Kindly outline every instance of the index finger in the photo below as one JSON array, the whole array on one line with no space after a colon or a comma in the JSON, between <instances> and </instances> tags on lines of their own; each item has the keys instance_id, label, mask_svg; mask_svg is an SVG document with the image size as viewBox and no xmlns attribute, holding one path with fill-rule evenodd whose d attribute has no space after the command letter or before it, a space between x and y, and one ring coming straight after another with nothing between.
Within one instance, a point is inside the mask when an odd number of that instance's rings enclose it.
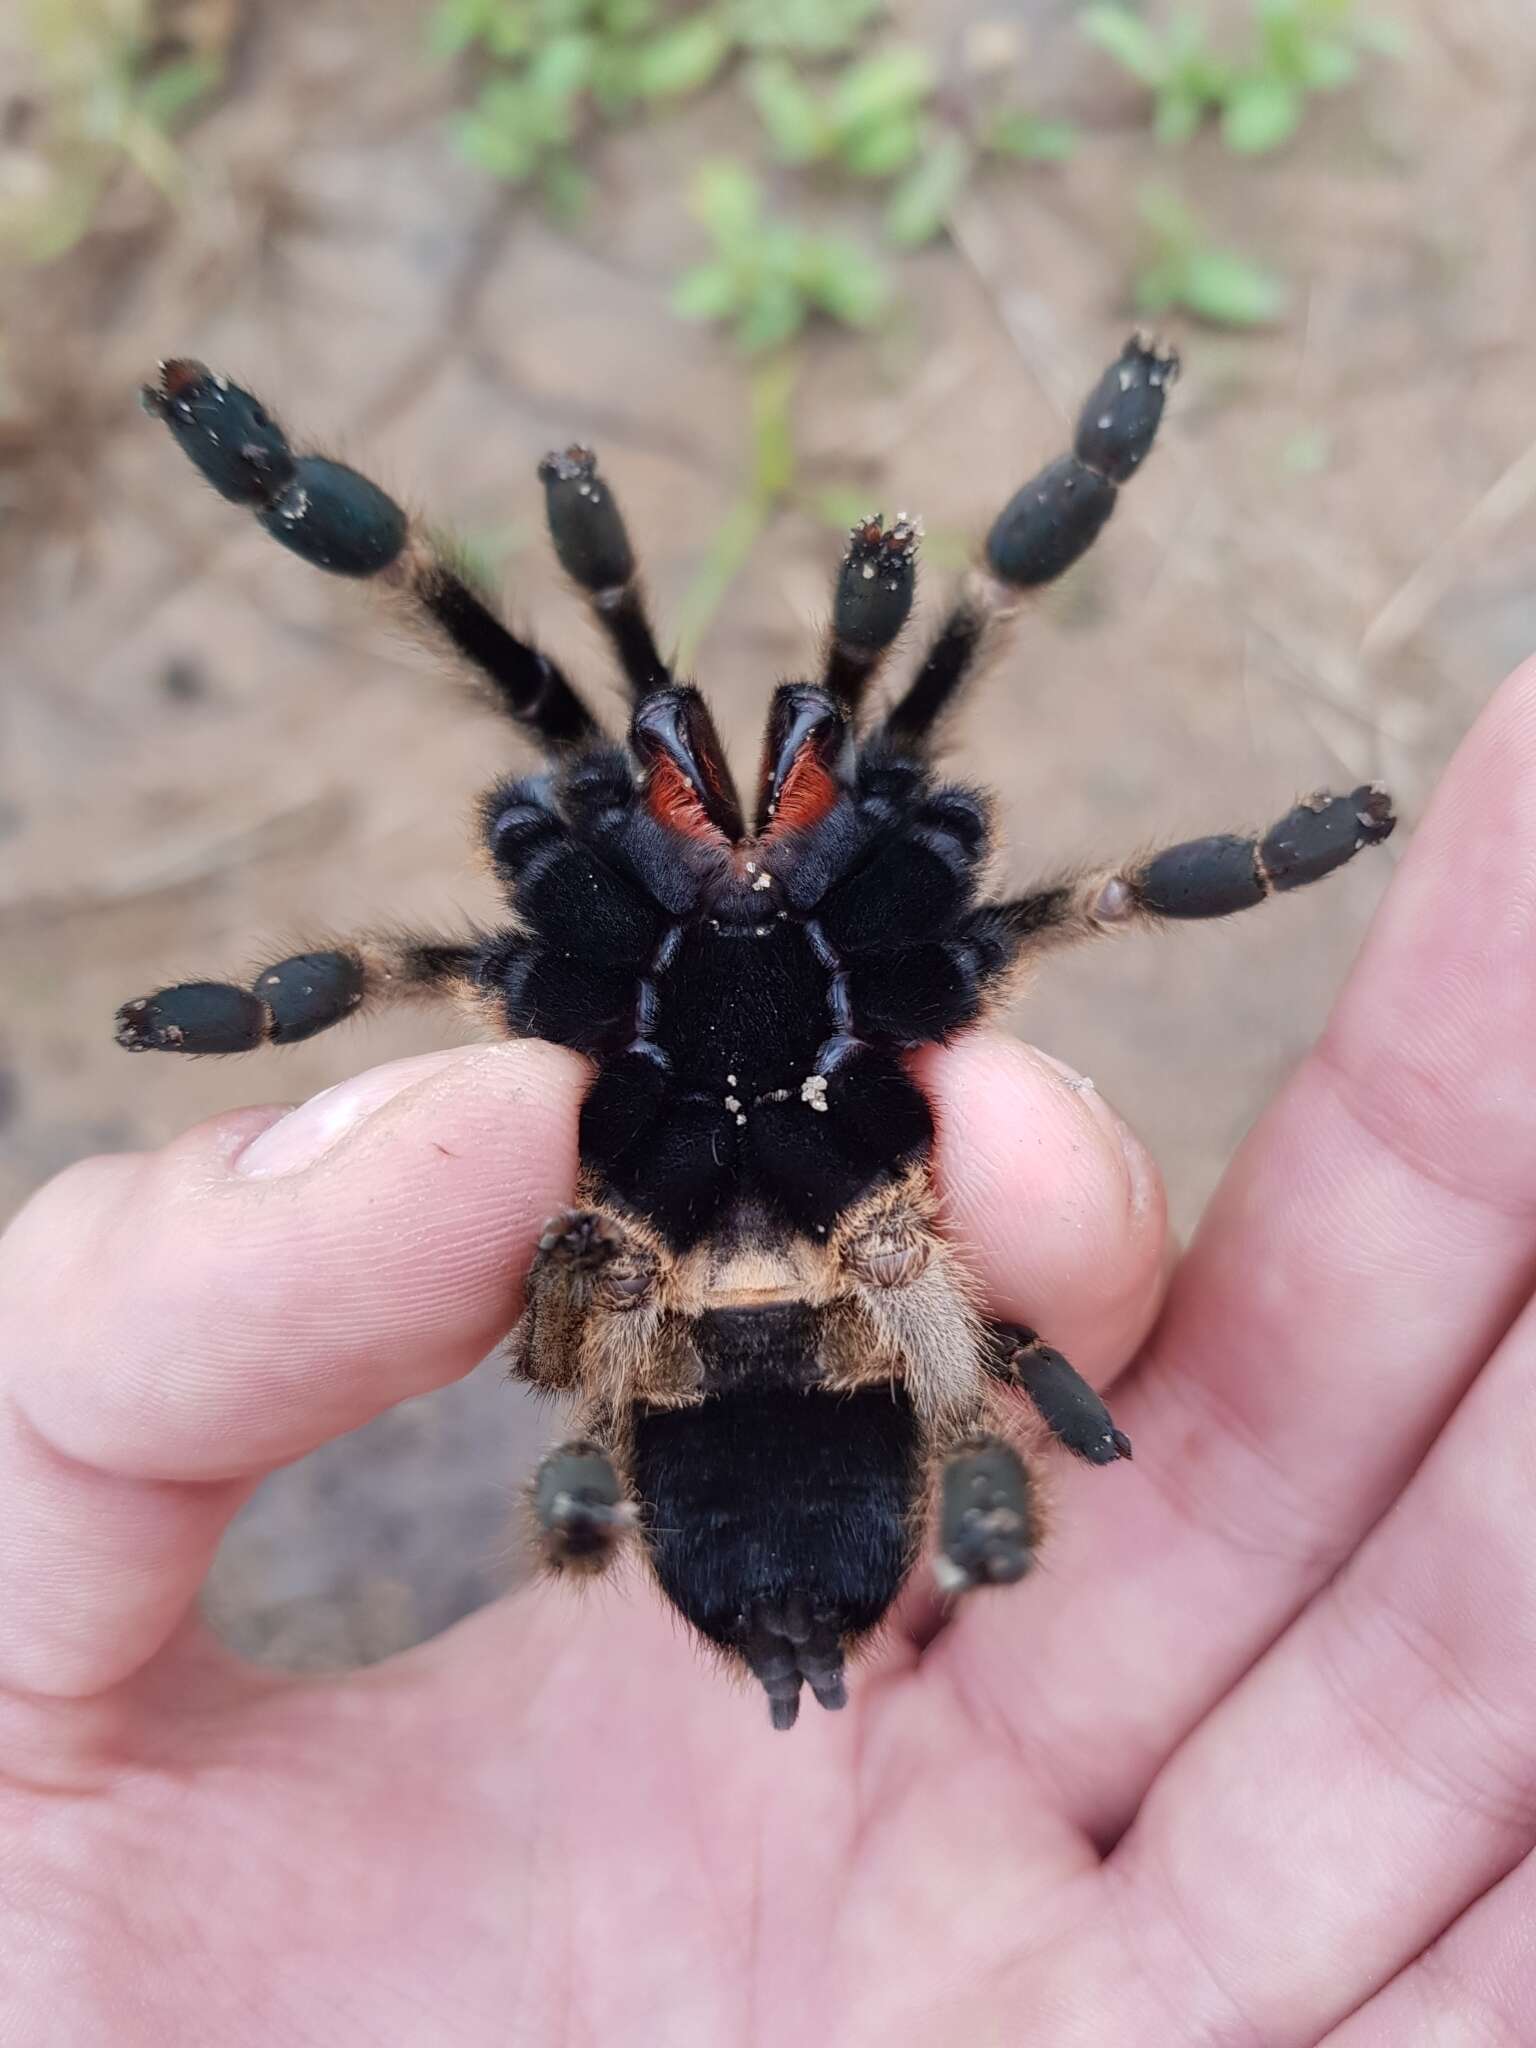
<instances>
[{"instance_id":1,"label":"index finger","mask_svg":"<svg viewBox=\"0 0 1536 2048\"><path fill-rule=\"evenodd\" d=\"M1239 1151L1175 1280L1166 1313L1134 1375L1115 1392L1116 1417L1136 1441L1137 1466L1117 1495L1115 1515L1070 1517L1057 1546L1057 1569L1037 1590L1027 1641L971 1645L1012 1713L1027 1715L1053 1784L1065 1787L1073 1817L1097 1836L1114 1838L1164 1758L1334 1571L1398 1493L1529 1292L1536 1260L1536 693L1536 662L1512 677L1465 740L1407 853L1324 1037Z\"/></svg>"}]
</instances>

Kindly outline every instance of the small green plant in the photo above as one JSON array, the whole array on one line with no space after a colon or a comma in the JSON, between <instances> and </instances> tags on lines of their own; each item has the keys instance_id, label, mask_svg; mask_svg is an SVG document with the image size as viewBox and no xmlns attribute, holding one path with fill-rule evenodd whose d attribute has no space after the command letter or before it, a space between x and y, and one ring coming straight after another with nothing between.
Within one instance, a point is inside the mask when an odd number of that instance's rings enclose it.
<instances>
[{"instance_id":1,"label":"small green plant","mask_svg":"<svg viewBox=\"0 0 1536 2048\"><path fill-rule=\"evenodd\" d=\"M1068 155L1076 138L1067 124L1046 121L1019 108L989 109L972 134L953 114L940 115L937 104L940 80L930 57L915 45L897 44L847 65L829 87L820 91L784 59L761 61L748 75L748 90L777 156L789 165L829 165L858 179L892 181L882 222L886 240L899 247L920 247L942 231L950 209L973 175L979 156L989 153L1042 162Z\"/></svg>"},{"instance_id":2,"label":"small green plant","mask_svg":"<svg viewBox=\"0 0 1536 2048\"><path fill-rule=\"evenodd\" d=\"M938 83L934 68L925 51L911 45L897 45L849 63L827 89L817 91L784 56L761 60L748 75L748 91L778 158L790 164L834 163L857 178L886 179L911 164L924 147L926 109Z\"/></svg>"},{"instance_id":3,"label":"small green plant","mask_svg":"<svg viewBox=\"0 0 1536 2048\"><path fill-rule=\"evenodd\" d=\"M456 122L459 145L469 160L511 184L535 184L556 214L572 214L586 197L587 181L577 155L581 144L598 128L654 105L685 100L705 90L739 55L829 57L850 49L881 0L711 0L682 12L657 0L441 0L431 22L431 46L442 57L474 56L488 69L473 107Z\"/></svg>"},{"instance_id":4,"label":"small green plant","mask_svg":"<svg viewBox=\"0 0 1536 2048\"><path fill-rule=\"evenodd\" d=\"M1359 16L1355 0L1252 0L1252 47L1242 58L1227 57L1211 45L1202 15L1178 11L1160 33L1122 0L1102 0L1080 16L1082 30L1153 94L1153 130L1164 143L1186 142L1209 118L1218 119L1226 146L1241 154L1261 154L1281 146L1300 129L1311 93L1339 90L1357 77L1361 55L1370 49L1385 53L1397 47L1390 25Z\"/></svg>"},{"instance_id":5,"label":"small green plant","mask_svg":"<svg viewBox=\"0 0 1536 2048\"><path fill-rule=\"evenodd\" d=\"M888 280L879 264L860 245L843 237L813 232L768 213L760 181L740 162L723 160L704 166L695 182L691 205L715 242L714 257L684 273L674 292L673 307L683 318L730 322L742 347L752 353L777 348L794 337L813 314L821 313L850 326L868 327L886 307L890 296Z\"/></svg>"},{"instance_id":6,"label":"small green plant","mask_svg":"<svg viewBox=\"0 0 1536 2048\"><path fill-rule=\"evenodd\" d=\"M32 158L36 178L0 201L0 246L35 262L49 261L70 249L89 229L107 186L126 163L167 197L179 195L183 168L172 136L178 123L219 83L223 69L217 53L165 53L158 44L148 0L29 0L23 15L25 38L35 72L35 117L40 132Z\"/></svg>"},{"instance_id":7,"label":"small green plant","mask_svg":"<svg viewBox=\"0 0 1536 2048\"><path fill-rule=\"evenodd\" d=\"M1222 108L1231 80L1231 67L1207 45L1205 25L1198 15L1180 11L1161 34L1121 0L1105 0L1105 4L1089 6L1080 17L1081 30L1153 94L1153 127L1159 142L1180 143L1193 135L1209 114Z\"/></svg>"},{"instance_id":8,"label":"small green plant","mask_svg":"<svg viewBox=\"0 0 1536 2048\"><path fill-rule=\"evenodd\" d=\"M798 365L788 352L754 369L750 385L751 459L747 487L721 520L711 547L680 605L677 621L677 661L684 673L694 664L700 644L771 519L787 501L796 481L797 463L793 429L792 404Z\"/></svg>"},{"instance_id":9,"label":"small green plant","mask_svg":"<svg viewBox=\"0 0 1536 2048\"><path fill-rule=\"evenodd\" d=\"M1251 328L1272 324L1284 314L1288 293L1280 276L1238 253L1212 245L1198 219L1174 192L1155 186L1142 194L1137 206L1148 233L1149 251L1136 277L1135 296L1138 309L1150 315L1181 309L1215 326Z\"/></svg>"},{"instance_id":10,"label":"small green plant","mask_svg":"<svg viewBox=\"0 0 1536 2048\"><path fill-rule=\"evenodd\" d=\"M861 54L861 39L880 12L881 0L707 0L682 12L660 0L442 0L433 21L433 43L442 56L474 55L489 68L474 105L456 124L460 146L470 160L510 183L536 185L557 214L577 211L588 190L579 148L598 128L657 104L687 100L745 59L745 88L779 161L889 185L883 232L898 247L917 247L942 231L950 208L984 154L1039 161L1061 158L1073 145L1072 130L1016 107L986 106L973 120L939 104L940 79L931 57L915 43L897 42Z\"/></svg>"},{"instance_id":11,"label":"small green plant","mask_svg":"<svg viewBox=\"0 0 1536 2048\"><path fill-rule=\"evenodd\" d=\"M683 673L693 669L702 641L771 521L783 511L796 511L845 535L852 525L868 521L873 510L869 492L846 483L810 481L802 472L795 440L793 402L799 367L794 351L786 350L752 367L749 384L751 439L746 485L719 522L713 540L679 607L677 618L677 665ZM971 556L971 536L948 529L927 534L923 553L930 566L958 571Z\"/></svg>"}]
</instances>

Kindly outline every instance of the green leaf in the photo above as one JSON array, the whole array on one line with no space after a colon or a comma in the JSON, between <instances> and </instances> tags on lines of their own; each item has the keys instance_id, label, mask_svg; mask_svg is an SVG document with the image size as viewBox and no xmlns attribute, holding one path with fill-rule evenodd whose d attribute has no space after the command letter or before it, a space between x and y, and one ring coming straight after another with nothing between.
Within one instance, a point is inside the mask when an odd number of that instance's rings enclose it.
<instances>
[{"instance_id":1,"label":"green leaf","mask_svg":"<svg viewBox=\"0 0 1536 2048\"><path fill-rule=\"evenodd\" d=\"M871 325L888 306L890 291L884 269L858 245L831 236L807 244L801 266L801 284L817 306L845 324L859 327Z\"/></svg>"},{"instance_id":2,"label":"green leaf","mask_svg":"<svg viewBox=\"0 0 1536 2048\"><path fill-rule=\"evenodd\" d=\"M1078 18L1081 30L1143 84L1155 88L1164 80L1168 66L1162 47L1154 32L1138 17L1122 6L1111 4L1089 6Z\"/></svg>"},{"instance_id":3,"label":"green leaf","mask_svg":"<svg viewBox=\"0 0 1536 2048\"><path fill-rule=\"evenodd\" d=\"M803 164L827 155L833 141L832 132L818 101L785 59L765 58L752 65L746 80L747 90L777 156L788 163Z\"/></svg>"},{"instance_id":4,"label":"green leaf","mask_svg":"<svg viewBox=\"0 0 1536 2048\"><path fill-rule=\"evenodd\" d=\"M734 0L727 13L734 38L752 49L819 57L837 54L855 46L861 32L880 11L885 0Z\"/></svg>"},{"instance_id":5,"label":"green leaf","mask_svg":"<svg viewBox=\"0 0 1536 2048\"><path fill-rule=\"evenodd\" d=\"M1207 102L1203 95L1189 91L1183 83L1168 85L1158 94L1154 117L1154 133L1159 143L1169 146L1182 145L1198 131L1205 114Z\"/></svg>"},{"instance_id":6,"label":"green leaf","mask_svg":"<svg viewBox=\"0 0 1536 2048\"><path fill-rule=\"evenodd\" d=\"M501 39L509 31L522 34L519 48L526 48L531 30L526 10L514 0L440 0L428 27L428 46L433 53L442 57L455 57L477 44L483 44L495 54L502 54Z\"/></svg>"},{"instance_id":7,"label":"green leaf","mask_svg":"<svg viewBox=\"0 0 1536 2048\"><path fill-rule=\"evenodd\" d=\"M1134 296L1137 311L1153 315L1163 313L1181 304L1180 292L1184 271L1183 258L1170 256L1147 264L1138 272L1135 283Z\"/></svg>"},{"instance_id":8,"label":"green leaf","mask_svg":"<svg viewBox=\"0 0 1536 2048\"><path fill-rule=\"evenodd\" d=\"M1303 55L1303 70L1306 84L1315 90L1324 91L1338 90L1350 83L1358 75L1359 61L1354 50L1341 40L1327 37L1313 37L1306 44Z\"/></svg>"},{"instance_id":9,"label":"green leaf","mask_svg":"<svg viewBox=\"0 0 1536 2048\"><path fill-rule=\"evenodd\" d=\"M598 25L604 38L618 40L642 34L654 26L658 10L653 0L602 0L598 12Z\"/></svg>"},{"instance_id":10,"label":"green leaf","mask_svg":"<svg viewBox=\"0 0 1536 2048\"><path fill-rule=\"evenodd\" d=\"M752 237L760 226L762 211L762 192L757 180L743 163L733 159L718 159L704 165L695 177L690 202L695 213L725 246Z\"/></svg>"},{"instance_id":11,"label":"green leaf","mask_svg":"<svg viewBox=\"0 0 1536 2048\"><path fill-rule=\"evenodd\" d=\"M1213 324L1237 327L1270 325L1282 316L1288 297L1285 285L1275 273L1231 252L1211 249L1194 250L1185 260L1178 299L1191 312Z\"/></svg>"},{"instance_id":12,"label":"green leaf","mask_svg":"<svg viewBox=\"0 0 1536 2048\"><path fill-rule=\"evenodd\" d=\"M844 70L832 95L828 111L838 129L853 129L887 114L908 112L922 104L934 90L935 78L931 61L925 52L913 45L900 45L862 60Z\"/></svg>"},{"instance_id":13,"label":"green leaf","mask_svg":"<svg viewBox=\"0 0 1536 2048\"><path fill-rule=\"evenodd\" d=\"M893 189L885 212L884 231L887 240L901 247L916 248L928 242L944 229L950 207L964 188L973 167L972 152L963 138L951 131L932 144L919 162Z\"/></svg>"},{"instance_id":14,"label":"green leaf","mask_svg":"<svg viewBox=\"0 0 1536 2048\"><path fill-rule=\"evenodd\" d=\"M524 5L501 4L496 18L483 37L486 48L493 57L503 61L523 57L537 47L539 32L529 7Z\"/></svg>"},{"instance_id":15,"label":"green leaf","mask_svg":"<svg viewBox=\"0 0 1536 2048\"><path fill-rule=\"evenodd\" d=\"M922 148L923 123L916 114L898 109L844 131L838 139L837 153L845 168L857 176L875 179L891 177L911 163Z\"/></svg>"},{"instance_id":16,"label":"green leaf","mask_svg":"<svg viewBox=\"0 0 1536 2048\"><path fill-rule=\"evenodd\" d=\"M537 150L526 131L519 132L476 111L459 117L450 126L457 147L466 160L496 177L511 183L521 183L532 173L537 157Z\"/></svg>"},{"instance_id":17,"label":"green leaf","mask_svg":"<svg viewBox=\"0 0 1536 2048\"><path fill-rule=\"evenodd\" d=\"M441 58L451 58L468 49L480 38L480 0L440 0L429 21L427 31L427 46L430 53Z\"/></svg>"},{"instance_id":18,"label":"green leaf","mask_svg":"<svg viewBox=\"0 0 1536 2048\"><path fill-rule=\"evenodd\" d=\"M708 85L730 54L731 42L722 21L706 11L681 21L635 48L633 82L637 94L644 99L678 98L696 93Z\"/></svg>"},{"instance_id":19,"label":"green leaf","mask_svg":"<svg viewBox=\"0 0 1536 2048\"><path fill-rule=\"evenodd\" d=\"M572 102L585 90L591 78L597 46L594 36L569 32L552 38L538 49L521 76L532 107L562 132L568 127Z\"/></svg>"},{"instance_id":20,"label":"green leaf","mask_svg":"<svg viewBox=\"0 0 1536 2048\"><path fill-rule=\"evenodd\" d=\"M1030 161L1060 161L1070 157L1077 144L1077 132L1070 123L1044 119L1020 108L999 113L984 135L983 146L986 150Z\"/></svg>"},{"instance_id":21,"label":"green leaf","mask_svg":"<svg viewBox=\"0 0 1536 2048\"><path fill-rule=\"evenodd\" d=\"M595 52L589 90L601 114L607 119L616 119L634 106L637 98L634 81L631 47L626 42L600 39Z\"/></svg>"},{"instance_id":22,"label":"green leaf","mask_svg":"<svg viewBox=\"0 0 1536 2048\"><path fill-rule=\"evenodd\" d=\"M521 10L529 16L531 29L537 41L551 36L591 28L596 14L596 0L520 0Z\"/></svg>"},{"instance_id":23,"label":"green leaf","mask_svg":"<svg viewBox=\"0 0 1536 2048\"><path fill-rule=\"evenodd\" d=\"M561 226L570 227L582 216L591 200L594 182L570 152L561 150L544 157L538 168L539 186L544 203L551 217Z\"/></svg>"},{"instance_id":24,"label":"green leaf","mask_svg":"<svg viewBox=\"0 0 1536 2048\"><path fill-rule=\"evenodd\" d=\"M139 115L161 129L168 129L219 85L223 68L218 59L210 56L189 58L168 64L155 71L142 81L136 94L136 109Z\"/></svg>"},{"instance_id":25,"label":"green leaf","mask_svg":"<svg viewBox=\"0 0 1536 2048\"><path fill-rule=\"evenodd\" d=\"M1280 146L1295 134L1303 119L1305 104L1301 91L1270 74L1256 74L1240 81L1229 100L1222 115L1222 133L1227 146L1240 154L1262 154Z\"/></svg>"},{"instance_id":26,"label":"green leaf","mask_svg":"<svg viewBox=\"0 0 1536 2048\"><path fill-rule=\"evenodd\" d=\"M692 320L716 320L728 317L736 311L740 301L737 277L728 264L718 261L694 266L678 279L671 296L672 311L682 318Z\"/></svg>"},{"instance_id":27,"label":"green leaf","mask_svg":"<svg viewBox=\"0 0 1536 2048\"><path fill-rule=\"evenodd\" d=\"M736 333L739 344L751 353L780 346L794 336L804 324L808 310L804 294L792 278L778 275L763 279L737 321Z\"/></svg>"}]
</instances>

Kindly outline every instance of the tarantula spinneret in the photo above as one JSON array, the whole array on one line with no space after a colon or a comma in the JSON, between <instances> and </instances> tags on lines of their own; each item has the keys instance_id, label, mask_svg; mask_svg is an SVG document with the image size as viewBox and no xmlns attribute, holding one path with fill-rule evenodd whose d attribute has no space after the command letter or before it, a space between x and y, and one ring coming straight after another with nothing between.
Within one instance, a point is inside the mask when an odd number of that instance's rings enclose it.
<instances>
[{"instance_id":1,"label":"tarantula spinneret","mask_svg":"<svg viewBox=\"0 0 1536 2048\"><path fill-rule=\"evenodd\" d=\"M127 1049L221 1055L310 1037L370 1003L423 995L467 997L500 1032L555 1040L594 1062L580 1123L581 1185L540 1241L511 1355L515 1374L574 1402L571 1434L539 1467L531 1500L544 1562L553 1570L596 1571L633 1546L693 1628L757 1675L779 1729L794 1723L803 1686L828 1709L845 1703L844 1657L884 1616L926 1542L948 1593L1019 1580L1039 1537L1038 1446L1049 1440L1100 1466L1131 1455L1101 1398L1033 1331L984 1321L972 1307L935 1220L929 1108L904 1055L965 1030L1044 949L1139 923L1222 916L1327 875L1394 828L1382 788L1307 797L1264 834L1218 834L998 901L978 893L990 836L984 799L934 770L938 724L1027 591L1060 575L1088 549L1154 442L1177 359L1138 335L1106 370L1084 405L1072 443L1005 506L906 688L877 706L871 687L912 605L918 525L873 517L854 527L838 576L821 677L775 690L751 816L743 809L704 700L658 653L619 509L589 450L574 446L540 464L553 547L611 642L634 702L627 741L613 742L552 660L513 633L394 501L352 468L300 451L251 395L192 361L168 361L144 400L212 486L310 564L389 587L476 673L494 703L544 751L544 772L500 780L481 802L480 831L517 922L461 936L371 937L273 962L247 986L214 980L170 987L121 1009L117 1037Z\"/></svg>"}]
</instances>

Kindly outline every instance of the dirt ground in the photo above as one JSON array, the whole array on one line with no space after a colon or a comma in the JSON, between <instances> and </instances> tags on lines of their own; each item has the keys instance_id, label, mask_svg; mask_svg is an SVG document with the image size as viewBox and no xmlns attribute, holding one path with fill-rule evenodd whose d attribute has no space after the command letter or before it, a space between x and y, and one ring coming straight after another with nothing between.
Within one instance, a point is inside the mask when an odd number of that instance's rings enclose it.
<instances>
[{"instance_id":1,"label":"dirt ground","mask_svg":"<svg viewBox=\"0 0 1536 2048\"><path fill-rule=\"evenodd\" d=\"M88 242L46 271L0 273L0 721L0 1210L88 1151L153 1144L220 1106L307 1093L373 1062L447 1041L426 1017L379 1018L278 1055L231 1063L127 1062L110 1041L114 1006L159 982L270 958L293 937L389 917L437 925L488 903L467 856L467 802L507 746L350 587L309 573L203 492L134 404L135 385L164 353L196 353L261 389L296 427L363 464L442 522L504 545L513 610L579 675L606 673L595 642L537 544L536 458L549 444L591 438L620 489L663 623L674 613L745 478L747 379L727 344L670 317L669 280L699 250L675 197L697 158L733 145L739 115L724 97L604 145L592 220L566 235L456 159L443 131L454 82L423 62L420 5L253 7L226 93L187 137L191 196L174 214L139 194L114 199ZM1386 853L1254 919L1063 959L1018 1024L1098 1082L1152 1142L1188 1228L1241 1132L1318 1026L1440 768L1501 675L1536 646L1536 379L1529 374L1536 257L1536 19L1515 0L1392 0L1411 53L1319 112L1283 157L1242 167L1202 140L1180 170L1217 236L1274 261L1296 284L1291 315L1269 335L1237 338L1172 322L1187 368L1163 441L1098 551L1032 618L1013 656L981 686L955 756L1000 791L1013 881L1088 855L1276 815L1300 788L1387 777L1406 823ZM905 314L878 345L825 334L807 347L795 412L805 481L923 510L931 530L974 533L1027 472L1062 448L1071 406L1122 338L1137 229L1131 194L1162 170L1134 99L1073 32L1067 5L977 8L1024 31L1031 94L1082 121L1089 139L1067 165L986 179L961 203L953 240L913 261ZM509 1502L545 1426L491 1365L270 1481L228 1539L213 1608L235 1640L294 1664L377 1654L454 1619L518 1573ZM836 548L824 526L794 510L777 519L707 634L697 666L744 753L772 679L805 668ZM925 0L907 25L949 44L957 11Z\"/></svg>"}]
</instances>

